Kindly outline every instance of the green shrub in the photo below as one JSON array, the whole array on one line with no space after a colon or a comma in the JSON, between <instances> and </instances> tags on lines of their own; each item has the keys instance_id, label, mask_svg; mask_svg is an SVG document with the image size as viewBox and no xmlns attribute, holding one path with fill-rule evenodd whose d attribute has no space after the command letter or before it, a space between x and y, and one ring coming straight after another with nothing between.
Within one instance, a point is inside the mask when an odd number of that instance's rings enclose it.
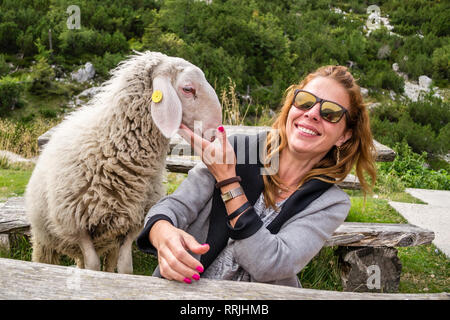
<instances>
[{"instance_id":1,"label":"green shrub","mask_svg":"<svg viewBox=\"0 0 450 320\"><path fill-rule=\"evenodd\" d=\"M5 60L4 55L0 54L0 77L7 74L8 73L10 69L8 65Z\"/></svg>"},{"instance_id":2,"label":"green shrub","mask_svg":"<svg viewBox=\"0 0 450 320\"><path fill-rule=\"evenodd\" d=\"M428 96L426 99L405 104L398 102L383 105L371 110L371 128L375 138L382 143L392 147L396 143L406 141L412 148L414 152L419 153L423 151L435 154L446 154L450 151L448 136L449 138L450 108L450 104L436 97Z\"/></svg>"},{"instance_id":3,"label":"green shrub","mask_svg":"<svg viewBox=\"0 0 450 320\"><path fill-rule=\"evenodd\" d=\"M433 79L450 79L450 43L444 46L435 50L434 51L431 59L433 67Z\"/></svg>"},{"instance_id":4,"label":"green shrub","mask_svg":"<svg viewBox=\"0 0 450 320\"><path fill-rule=\"evenodd\" d=\"M7 76L0 79L0 115L3 115L18 105L21 93L24 89L24 85L17 79L9 76Z\"/></svg>"},{"instance_id":5,"label":"green shrub","mask_svg":"<svg viewBox=\"0 0 450 320\"><path fill-rule=\"evenodd\" d=\"M450 153L450 123L448 123L442 128L441 129L437 138L441 151L440 153L445 155L446 154Z\"/></svg>"},{"instance_id":6,"label":"green shrub","mask_svg":"<svg viewBox=\"0 0 450 320\"><path fill-rule=\"evenodd\" d=\"M57 111L53 109L43 107L45 108L39 108L39 113L45 118L56 118L57 116Z\"/></svg>"},{"instance_id":7,"label":"green shrub","mask_svg":"<svg viewBox=\"0 0 450 320\"><path fill-rule=\"evenodd\" d=\"M392 175L395 179L399 179L403 182L405 187L429 189L433 189L450 190L450 175L447 171L442 169L437 171L427 168L425 160L427 156L426 152L419 154L413 152L411 148L405 142L396 144L393 148L397 154L396 158L391 163L387 162L380 164L379 172L383 175Z\"/></svg>"},{"instance_id":8,"label":"green shrub","mask_svg":"<svg viewBox=\"0 0 450 320\"><path fill-rule=\"evenodd\" d=\"M415 102L408 103L408 111L413 121L423 125L430 125L433 130L438 135L441 129L441 128L450 122L450 102L432 96L428 96L426 99Z\"/></svg>"},{"instance_id":9,"label":"green shrub","mask_svg":"<svg viewBox=\"0 0 450 320\"><path fill-rule=\"evenodd\" d=\"M16 39L20 36L21 32L21 31L18 25L14 22L10 21L8 21L0 23L0 47L2 51L2 52L15 53L17 52L18 47L16 43Z\"/></svg>"},{"instance_id":10,"label":"green shrub","mask_svg":"<svg viewBox=\"0 0 450 320\"><path fill-rule=\"evenodd\" d=\"M55 77L55 72L48 63L46 58L42 57L37 62L32 69L32 81L29 91L35 94L44 94L48 92L49 88L51 88L53 84L53 81Z\"/></svg>"},{"instance_id":11,"label":"green shrub","mask_svg":"<svg viewBox=\"0 0 450 320\"><path fill-rule=\"evenodd\" d=\"M121 61L125 58L124 55L119 53L113 54L109 52L107 52L102 56L94 56L92 60L97 76L98 75L105 78L108 76L110 70L116 67L120 61Z\"/></svg>"},{"instance_id":12,"label":"green shrub","mask_svg":"<svg viewBox=\"0 0 450 320\"><path fill-rule=\"evenodd\" d=\"M59 36L59 49L65 54L75 57L81 56L84 54L89 53L102 56L108 51L112 53L124 52L128 50L128 43L124 35L119 30L111 34L90 29L82 29L80 30L64 30Z\"/></svg>"},{"instance_id":13,"label":"green shrub","mask_svg":"<svg viewBox=\"0 0 450 320\"><path fill-rule=\"evenodd\" d=\"M387 89L388 90L393 90L394 92L401 93L403 92L404 84L404 80L393 71L390 65L387 61L381 60L373 60L369 62L365 68L367 73L365 77L361 79L361 85L366 87Z\"/></svg>"}]
</instances>

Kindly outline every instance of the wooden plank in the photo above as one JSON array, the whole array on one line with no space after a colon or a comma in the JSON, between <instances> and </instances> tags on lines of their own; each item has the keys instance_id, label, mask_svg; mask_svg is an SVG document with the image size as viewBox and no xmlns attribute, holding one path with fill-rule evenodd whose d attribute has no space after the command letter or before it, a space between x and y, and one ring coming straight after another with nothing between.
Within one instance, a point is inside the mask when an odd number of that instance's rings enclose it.
<instances>
[{"instance_id":1,"label":"wooden plank","mask_svg":"<svg viewBox=\"0 0 450 320\"><path fill-rule=\"evenodd\" d=\"M331 238L326 242L325 246L362 246L377 247L381 246L394 247L403 247L416 246L431 243L434 238L434 232L411 224L398 224L376 223L345 222L336 230Z\"/></svg>"},{"instance_id":2,"label":"wooden plank","mask_svg":"<svg viewBox=\"0 0 450 320\"><path fill-rule=\"evenodd\" d=\"M420 299L427 300L448 300L450 297L449 293L427 294L385 294L341 292L307 289L248 282L224 281L202 279L189 285L150 276L128 275L78 269L73 267L67 267L0 258L0 299L99 299L103 300L107 299L178 300L190 299L195 300L207 300L254 299L261 300L268 299L272 300L281 299L301 300L308 299L326 300L330 299L369 300L377 299L390 300Z\"/></svg>"},{"instance_id":3,"label":"wooden plank","mask_svg":"<svg viewBox=\"0 0 450 320\"><path fill-rule=\"evenodd\" d=\"M191 147L188 143L177 134L170 140L170 144L169 155L192 155ZM246 134L253 135L262 132L270 130L270 127L264 126L230 126L224 125L228 135L239 134ZM374 140L374 144L377 152L376 161L383 162L389 161L393 161L396 155L394 151L386 146L381 144ZM41 149L46 143L47 143L56 127L49 130L38 138L38 144Z\"/></svg>"},{"instance_id":4,"label":"wooden plank","mask_svg":"<svg viewBox=\"0 0 450 320\"><path fill-rule=\"evenodd\" d=\"M434 232L411 224L364 223L354 222L344 222L334 233L332 237L326 242L325 246L366 246L373 247L380 246L395 247L416 246L429 243L434 239ZM29 224L26 219L24 201L24 197L10 198L6 204L0 208L0 233L24 232L28 232L29 228Z\"/></svg>"},{"instance_id":5,"label":"wooden plank","mask_svg":"<svg viewBox=\"0 0 450 320\"><path fill-rule=\"evenodd\" d=\"M0 209L0 233L21 232L26 232L29 228L29 224L26 218L25 211L25 203L23 197L11 197Z\"/></svg>"},{"instance_id":6,"label":"wooden plank","mask_svg":"<svg viewBox=\"0 0 450 320\"><path fill-rule=\"evenodd\" d=\"M168 155L166 158L166 167L169 172L186 173L197 164L202 160L197 156L184 156ZM359 190L361 187L360 183L357 177L351 174L349 174L344 181L338 184L341 188L346 189Z\"/></svg>"}]
</instances>

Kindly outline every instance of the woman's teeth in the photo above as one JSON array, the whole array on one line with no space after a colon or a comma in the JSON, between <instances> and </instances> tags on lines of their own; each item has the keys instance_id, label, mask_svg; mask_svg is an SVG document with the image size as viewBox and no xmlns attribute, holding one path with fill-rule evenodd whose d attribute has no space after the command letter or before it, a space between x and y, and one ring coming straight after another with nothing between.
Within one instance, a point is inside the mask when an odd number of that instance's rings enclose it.
<instances>
[{"instance_id":1,"label":"woman's teeth","mask_svg":"<svg viewBox=\"0 0 450 320\"><path fill-rule=\"evenodd\" d=\"M297 126L297 130L298 129L301 131L311 135L317 135L319 134L309 129L299 126Z\"/></svg>"}]
</instances>

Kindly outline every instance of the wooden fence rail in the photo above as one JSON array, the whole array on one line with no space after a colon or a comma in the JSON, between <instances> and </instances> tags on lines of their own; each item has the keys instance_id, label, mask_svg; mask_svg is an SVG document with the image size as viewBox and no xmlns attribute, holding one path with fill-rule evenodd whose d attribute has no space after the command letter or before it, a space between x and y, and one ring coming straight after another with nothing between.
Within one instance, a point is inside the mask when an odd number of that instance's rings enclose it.
<instances>
[{"instance_id":1,"label":"wooden fence rail","mask_svg":"<svg viewBox=\"0 0 450 320\"><path fill-rule=\"evenodd\" d=\"M61 266L51 265L0 258L0 299L126 299L177 300L189 299L198 300L213 300L250 299L266 300L286 299L295 300L318 299L323 300L334 299L357 300L409 300L413 299L436 300L448 300L450 297L449 293L427 294L385 294L341 292L307 289L248 282L224 281L202 279L189 285L150 276L128 275L94 271Z\"/></svg>"}]
</instances>

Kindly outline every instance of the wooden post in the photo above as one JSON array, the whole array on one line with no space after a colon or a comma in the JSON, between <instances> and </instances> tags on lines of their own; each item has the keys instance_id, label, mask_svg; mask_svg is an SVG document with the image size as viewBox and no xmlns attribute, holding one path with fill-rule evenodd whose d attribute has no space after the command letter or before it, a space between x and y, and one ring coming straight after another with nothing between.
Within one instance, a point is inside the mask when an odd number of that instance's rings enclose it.
<instances>
[{"instance_id":1,"label":"wooden post","mask_svg":"<svg viewBox=\"0 0 450 320\"><path fill-rule=\"evenodd\" d=\"M392 247L342 247L338 249L340 255L341 278L344 291L357 292L377 292L388 293L398 292L400 278L402 267L401 263L397 255L397 249Z\"/></svg>"}]
</instances>

